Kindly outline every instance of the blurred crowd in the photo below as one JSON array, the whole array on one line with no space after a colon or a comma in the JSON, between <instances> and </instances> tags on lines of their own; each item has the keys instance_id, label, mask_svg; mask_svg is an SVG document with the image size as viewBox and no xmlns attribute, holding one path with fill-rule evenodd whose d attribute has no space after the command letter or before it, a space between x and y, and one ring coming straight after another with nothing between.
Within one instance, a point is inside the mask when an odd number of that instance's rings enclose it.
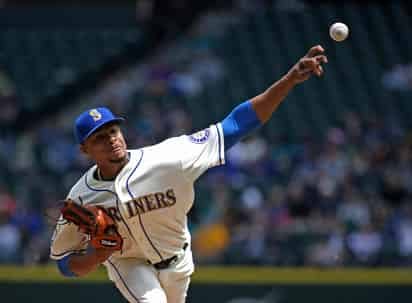
<instances>
[{"instance_id":1,"label":"blurred crowd","mask_svg":"<svg viewBox=\"0 0 412 303\"><path fill-rule=\"evenodd\" d=\"M197 200L189 216L195 256L199 263L293 266L313 265L318 266L412 266L412 132L404 128L394 119L375 115L361 116L353 112L343 113L341 123L324 130L324 137L307 137L295 140L266 131L267 125L226 152L226 166L212 169L198 180L196 187ZM228 25L237 22L237 18L229 14L215 14L204 17L179 41L166 51L162 50L139 66L112 76L92 95L87 97L88 103L48 118L21 133L7 127L18 112L13 90L5 77L0 76L0 95L2 107L0 121L0 263L36 264L49 262L49 243L61 201L74 183L91 164L79 151L73 137L72 125L75 115L84 109L102 103L128 119L124 129L129 147L134 148L159 142L168 137L196 131L201 126L193 118L190 105L205 90L225 77L225 65L214 52L214 46ZM222 120L229 112L221 112Z\"/></svg>"},{"instance_id":2,"label":"blurred crowd","mask_svg":"<svg viewBox=\"0 0 412 303\"><path fill-rule=\"evenodd\" d=\"M412 89L412 64L410 63L408 64L397 64L390 69L391 70L386 71L382 77L382 83L385 88L389 90L396 91L406 91Z\"/></svg>"},{"instance_id":3,"label":"blurred crowd","mask_svg":"<svg viewBox=\"0 0 412 303\"><path fill-rule=\"evenodd\" d=\"M385 123L383 117L360 117L354 113L347 113L341 126L327 130L324 139L315 141L309 138L292 143L279 139L256 135L233 147L227 154L227 166L212 173L203 181L211 192L207 221L203 221L195 242L205 262L221 262L227 264L269 264L283 266L302 265L325 266L399 266L412 265L412 186L411 179L412 136L393 121Z\"/></svg>"},{"instance_id":4,"label":"blurred crowd","mask_svg":"<svg viewBox=\"0 0 412 303\"><path fill-rule=\"evenodd\" d=\"M284 138L265 137L264 129L236 145L226 153L227 163L224 167L212 169L197 182L197 201L190 215L190 225L193 232L196 257L202 263L340 266L338 265L400 265L412 265L412 168L412 135L393 122L388 124L380 117L363 118L349 112L341 126L329 129L321 140L306 139L296 142L289 142ZM79 152L72 137L71 129L56 126L56 121L51 120L16 138L0 137L0 262L31 263L48 262L48 245L59 200L63 199L72 184L90 164ZM162 138L181 133L189 133L194 130L190 115L183 105L165 109L163 105L149 103L137 107L139 113L128 113L131 117L125 127L129 145L133 147L153 143Z\"/></svg>"},{"instance_id":5,"label":"blurred crowd","mask_svg":"<svg viewBox=\"0 0 412 303\"><path fill-rule=\"evenodd\" d=\"M64 199L72 185L91 164L79 151L73 136L73 120L78 113L97 104L108 106L115 112L128 118L125 128L130 148L156 143L168 137L190 132L193 127L184 105L170 101L180 99L191 100L200 94L208 86L221 79L225 70L223 62L213 53L214 43L226 24L233 22L226 16L212 15L204 15L191 29L184 38L168 46L167 50L155 54L144 63L112 75L95 91L88 96L82 96L81 104L65 110L27 128L22 133L11 127L21 107L17 101L16 93L5 70L0 71L0 94L2 109L0 117L0 262L29 264L49 262L49 243L58 213L59 201ZM160 105L153 100L169 100Z\"/></svg>"}]
</instances>

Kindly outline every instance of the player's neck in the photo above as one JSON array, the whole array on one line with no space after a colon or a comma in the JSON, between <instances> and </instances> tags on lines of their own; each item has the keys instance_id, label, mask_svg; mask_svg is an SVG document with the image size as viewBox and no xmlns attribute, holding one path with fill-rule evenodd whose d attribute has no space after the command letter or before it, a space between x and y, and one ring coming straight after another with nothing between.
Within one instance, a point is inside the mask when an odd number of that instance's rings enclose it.
<instances>
[{"instance_id":1,"label":"player's neck","mask_svg":"<svg viewBox=\"0 0 412 303\"><path fill-rule=\"evenodd\" d=\"M96 179L100 180L101 181L114 181L116 177L120 172L125 165L129 162L129 154L124 160L124 161L118 163L102 164L98 164L97 167L95 174Z\"/></svg>"}]
</instances>

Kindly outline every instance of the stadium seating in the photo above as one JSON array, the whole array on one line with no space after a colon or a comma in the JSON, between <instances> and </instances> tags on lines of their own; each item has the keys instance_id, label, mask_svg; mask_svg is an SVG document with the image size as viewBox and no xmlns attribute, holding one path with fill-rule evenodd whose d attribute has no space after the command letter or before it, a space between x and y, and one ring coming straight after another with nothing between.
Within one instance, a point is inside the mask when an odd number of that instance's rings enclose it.
<instances>
[{"instance_id":1,"label":"stadium seating","mask_svg":"<svg viewBox=\"0 0 412 303\"><path fill-rule=\"evenodd\" d=\"M235 104L243 99L256 95L282 74L312 45L319 43L325 47L331 63L325 67L327 76L319 80L312 80L292 93L288 100L288 106L280 106L278 117L270 122L273 134L286 134L292 138L300 137L308 133L321 135L327 127L340 123L341 112L352 111L367 114L375 112L399 115L405 125L409 125L409 117L412 112L409 93L390 93L382 89L381 78L384 72L399 63L409 63L412 50L412 43L407 34L412 27L408 12L400 3L393 3L385 6L371 4L366 7L351 3L339 10L333 5L307 5L304 10L284 11L273 7L247 14L240 24L232 27L217 44L216 52L220 56L228 71L225 80L214 84L195 100L180 99L198 114L207 103L210 116L200 114L195 121L202 125L211 119L217 120ZM86 73L96 71L111 58L122 54L130 44L138 44L144 41L144 34L137 27L105 28L98 27L78 28L32 28L10 27L0 32L0 65L9 72L17 87L17 95L24 108L29 111L40 106L46 97L57 95L66 84L75 83ZM328 35L328 25L338 20L346 22L350 28L349 40L341 43L333 42ZM208 100L223 100L213 104ZM362 63L367 59L368 65Z\"/></svg>"},{"instance_id":2,"label":"stadium seating","mask_svg":"<svg viewBox=\"0 0 412 303\"><path fill-rule=\"evenodd\" d=\"M271 122L270 130L277 134L286 134L292 138L297 138L308 133L322 135L328 127L339 125L343 111L354 111L363 115L388 113L401 117L403 125L409 126L412 107L409 101L412 93L393 93L383 90L381 78L383 73L398 63L407 63L411 61L412 44L404 29L411 29L411 21L401 4L395 3L385 6L372 4L364 7L352 3L344 6L340 11L334 5L308 6L305 10L287 12L274 9L250 13L242 24L234 26L226 33L217 50L229 72L222 89L219 84L214 88L208 89L196 103L200 106L219 107L215 110L211 109L210 114L217 120L236 103L260 92L281 75L311 46L320 43L325 47L331 63L325 66L326 76L319 80L313 79L292 93L288 98L288 106L281 106L277 115ZM330 25L338 20L346 22L350 28L350 36L348 42L336 43L329 38L328 29ZM223 100L217 104L210 104L209 100Z\"/></svg>"},{"instance_id":3,"label":"stadium seating","mask_svg":"<svg viewBox=\"0 0 412 303\"><path fill-rule=\"evenodd\" d=\"M111 88L128 89L122 98L107 101L108 105L127 117L126 131L131 134L131 146L151 144L192 128L197 130L222 119L235 105L261 92L282 75L313 45L320 44L325 48L329 59L323 78L311 80L293 90L268 124L259 133L269 152L257 162L240 163L236 156L228 154L227 166L214 168L209 176L202 177L197 185L197 199L190 220L193 231L216 219L222 219L224 209L242 224L254 223L254 211L267 211L273 221L268 234L268 251L263 251L262 258L252 259L240 251L241 247L254 246L254 242L240 241L228 253L223 263L290 265L301 265L321 257L315 253L326 251L329 240L346 239L353 231L353 221L346 231L326 225L321 232L308 233L298 219L296 232L288 227L294 219L297 208L316 210L307 219L328 224L329 219L346 226L346 219L334 209L348 202L362 202L359 207L380 220L373 226L388 238L386 224L392 225L391 212L402 203L402 190L391 188L392 174L409 177L407 154L393 136L390 121L380 121L395 117L403 127L412 127L411 89L402 91L385 89L382 79L396 64L412 64L411 13L404 4L396 2L384 5L368 4L364 6L351 2L339 7L332 4L312 5L307 0L303 9L286 10L270 5L250 11L230 12L226 16L236 15L225 29L219 27L218 33L207 33L215 24L197 27L172 43L161 46L159 51L139 65L125 71L125 77L116 77L91 94L93 100L66 104L76 113L92 103L105 102L103 95L112 96ZM27 111L41 106L47 96L60 94L66 84L82 82L82 76L97 71L114 57L120 56L133 45L145 42L144 34L135 28L103 28L95 26L87 29L35 29L9 28L0 32L0 64L8 70L17 86L18 100ZM32 132L17 134L16 138L0 137L0 195L2 183L24 204L44 207L62 197L87 164L78 154L71 133L71 120L63 110L60 117L40 117ZM341 146L342 156L328 163L329 151L325 136L330 127L342 126L344 113L350 111L358 113L362 136L349 139L350 144ZM338 197L328 195L328 179L323 176L326 170L335 178L345 171L361 197ZM256 209L244 211L243 190L250 185L259 187L266 199ZM412 264L412 252L406 260L397 259L397 239L384 242L382 264ZM349 24L350 35L347 41L338 43L329 38L328 27L337 20ZM219 76L209 82L199 83L194 71L203 71L208 62L217 62ZM295 195L303 178L317 184L304 198ZM197 83L202 90L179 88L175 76L180 74L182 81ZM224 234L217 224L206 230L206 237ZM336 192L340 195L346 190L347 183L339 179ZM206 61L196 53L199 43L206 49ZM367 123L374 113L381 128ZM269 236L278 229L285 233L284 237ZM240 152L254 155L250 148L242 148ZM174 116L174 108L188 113ZM222 183L229 192L222 194L219 190ZM371 140L371 151L362 143ZM406 133L401 132L399 141L406 140ZM318 144L301 138L311 136ZM48 248L45 244L43 252L47 261ZM346 129L336 133L345 135L351 133ZM63 129L54 127L65 120ZM340 264L335 255L331 263ZM223 242L216 242L216 248L220 249ZM9 155L16 155L16 160L10 160ZM156 105L147 109L147 102ZM212 247L202 247L209 253ZM315 248L305 249L317 243ZM344 264L352 264L350 258Z\"/></svg>"},{"instance_id":4,"label":"stadium seating","mask_svg":"<svg viewBox=\"0 0 412 303\"><path fill-rule=\"evenodd\" d=\"M407 63L412 52L412 43L406 34L411 27L410 17L401 4L395 3L385 6L372 4L365 7L352 3L344 6L339 12L334 5L307 6L302 11L285 11L274 8L248 13L241 23L231 28L219 42L216 50L228 70L226 79L207 90L196 100L181 99L197 114L207 103L210 116L200 114L195 121L202 125L211 119L217 120L235 104L243 99L256 95L282 74L312 45L319 43L325 47L331 63L325 67L327 76L319 80L312 80L292 93L288 100L288 106L281 106L277 118L270 122L273 134L286 134L292 138L298 138L308 133L321 135L327 127L340 123L341 112L354 111L364 114L388 112L402 117L403 123L409 125L408 117L412 112L409 100L410 94L390 93L382 90L381 75L397 63ZM141 43L144 39L142 32L137 28L63 28L49 29L39 28L29 30L17 27L4 30L0 34L0 63L10 74L17 86L17 94L25 109L30 110L39 106L47 96L57 95L66 84L73 83L86 73L96 71L110 58L121 54L132 43ZM336 43L328 37L328 25L338 20L345 21L350 27L350 36L348 42ZM213 104L208 100L223 100ZM368 65L362 64L367 59Z\"/></svg>"},{"instance_id":5,"label":"stadium seating","mask_svg":"<svg viewBox=\"0 0 412 303\"><path fill-rule=\"evenodd\" d=\"M31 110L40 106L46 97L58 94L63 86L75 82L82 74L96 71L111 58L121 54L132 43L138 43L142 41L143 35L139 29L134 27L126 28L101 28L97 27L85 28L37 28L31 29L15 27L17 28L8 28L0 32L0 65L9 72L16 85L17 95L24 109Z\"/></svg>"}]
</instances>

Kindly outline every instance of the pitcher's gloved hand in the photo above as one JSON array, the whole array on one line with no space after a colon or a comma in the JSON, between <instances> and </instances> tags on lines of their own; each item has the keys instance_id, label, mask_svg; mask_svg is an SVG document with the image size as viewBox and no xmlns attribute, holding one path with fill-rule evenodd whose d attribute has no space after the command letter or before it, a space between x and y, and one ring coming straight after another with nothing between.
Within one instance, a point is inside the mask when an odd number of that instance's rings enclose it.
<instances>
[{"instance_id":1,"label":"pitcher's gloved hand","mask_svg":"<svg viewBox=\"0 0 412 303\"><path fill-rule=\"evenodd\" d=\"M116 223L107 211L103 207L95 206L82 206L71 200L66 200L61 211L62 217L68 221L78 226L80 231L90 236L89 244L97 249L100 248L110 249L114 251L122 250L123 240L118 231Z\"/></svg>"}]
</instances>

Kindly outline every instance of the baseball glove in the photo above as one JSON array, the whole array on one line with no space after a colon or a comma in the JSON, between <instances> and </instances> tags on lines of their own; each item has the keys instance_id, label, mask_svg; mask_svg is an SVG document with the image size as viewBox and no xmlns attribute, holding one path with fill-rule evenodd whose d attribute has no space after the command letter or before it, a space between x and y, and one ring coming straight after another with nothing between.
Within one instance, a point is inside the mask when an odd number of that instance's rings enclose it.
<instances>
[{"instance_id":1,"label":"baseball glove","mask_svg":"<svg viewBox=\"0 0 412 303\"><path fill-rule=\"evenodd\" d=\"M95 248L104 248L116 251L122 249L123 240L118 231L115 221L103 207L95 206L82 206L70 200L66 200L61 211L62 217L66 220L78 226L80 231L89 235L90 239L89 244Z\"/></svg>"}]
</instances>

